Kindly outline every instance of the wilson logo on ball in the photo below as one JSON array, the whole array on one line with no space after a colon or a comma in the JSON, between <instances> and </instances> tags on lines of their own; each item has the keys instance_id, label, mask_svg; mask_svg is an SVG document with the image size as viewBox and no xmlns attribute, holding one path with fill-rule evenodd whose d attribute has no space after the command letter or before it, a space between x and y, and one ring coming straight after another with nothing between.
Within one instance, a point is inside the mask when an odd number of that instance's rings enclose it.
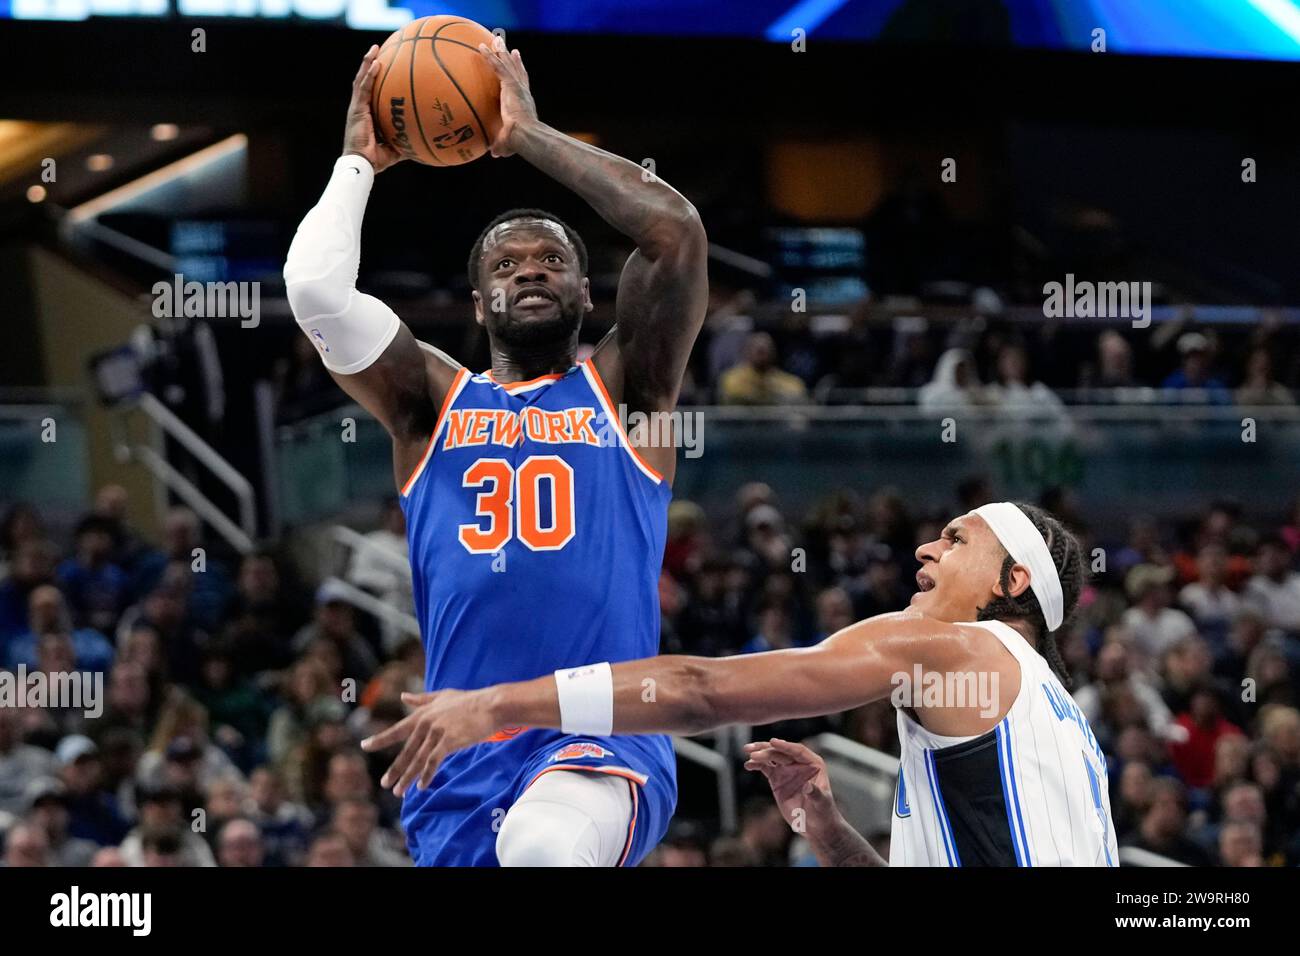
<instances>
[{"instance_id":1,"label":"wilson logo on ball","mask_svg":"<svg viewBox=\"0 0 1300 956\"><path fill-rule=\"evenodd\" d=\"M409 137L405 130L405 121L404 98L395 97L390 100L390 122L395 135L395 143L398 148L405 153L410 154L412 149Z\"/></svg>"}]
</instances>

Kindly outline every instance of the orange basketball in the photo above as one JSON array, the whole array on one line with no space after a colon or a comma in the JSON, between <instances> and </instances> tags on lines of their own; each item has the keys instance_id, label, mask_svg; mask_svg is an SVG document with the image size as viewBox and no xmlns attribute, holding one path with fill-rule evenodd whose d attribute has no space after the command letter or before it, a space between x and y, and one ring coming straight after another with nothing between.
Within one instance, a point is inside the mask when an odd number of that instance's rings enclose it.
<instances>
[{"instance_id":1,"label":"orange basketball","mask_svg":"<svg viewBox=\"0 0 1300 956\"><path fill-rule=\"evenodd\" d=\"M479 43L492 44L493 35L481 25L461 17L440 15L416 19L391 35L383 44L378 55L381 66L372 95L372 109L378 136L410 159L434 166L460 165L482 156L500 127L499 105L500 81L478 50Z\"/></svg>"}]
</instances>

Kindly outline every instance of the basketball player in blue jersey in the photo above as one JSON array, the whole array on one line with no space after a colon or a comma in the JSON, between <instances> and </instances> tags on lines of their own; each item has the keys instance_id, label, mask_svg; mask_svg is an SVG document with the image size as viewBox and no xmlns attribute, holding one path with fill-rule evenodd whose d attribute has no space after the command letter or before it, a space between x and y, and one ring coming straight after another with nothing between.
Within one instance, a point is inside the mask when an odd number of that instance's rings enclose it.
<instances>
[{"instance_id":1,"label":"basketball player in blue jersey","mask_svg":"<svg viewBox=\"0 0 1300 956\"><path fill-rule=\"evenodd\" d=\"M1065 686L1070 682L1054 636L1077 603L1085 577L1079 543L1057 519L1033 506L998 501L951 520L940 539L918 547L917 591L906 611L878 616L845 628L814 647L715 659L672 656L559 671L553 677L491 688L426 694L416 712L362 744L371 750L404 742L389 773L425 784L443 758L514 723L600 733L694 733L730 723L753 724L835 713L888 697L896 706L901 752L890 845L889 865L1117 866L1117 843L1110 810L1105 755ZM798 822L824 865L882 865L884 860L835 811L823 767L810 750L781 741L750 744L748 768L764 771L788 820Z\"/></svg>"},{"instance_id":2,"label":"basketball player in blue jersey","mask_svg":"<svg viewBox=\"0 0 1300 956\"><path fill-rule=\"evenodd\" d=\"M356 290L361 220L373 177L401 157L376 138L369 105L378 48L368 51L355 79L343 150L322 198L300 225L283 270L293 314L342 388L380 421L392 437L395 479L407 520L416 607L426 652L426 689L486 687L604 660L628 660L657 653L659 634L658 581L676 453L624 433L619 408L641 421L674 408L687 360L705 313L707 240L699 218L689 201L636 164L562 134L539 121L522 60L499 40L480 49L501 80L501 131L490 147L494 156L518 155L574 192L637 246L622 271L614 327L582 364L575 361L580 323L591 308L585 244L563 221L541 210L513 210L490 222L473 246L468 265L475 315L491 343L491 369L475 373L420 342L385 304ZM669 737L577 733L515 724L452 756L422 789L392 774L381 782L404 797L402 819L414 861L427 865L634 865L659 841L676 804L675 759Z\"/></svg>"}]
</instances>

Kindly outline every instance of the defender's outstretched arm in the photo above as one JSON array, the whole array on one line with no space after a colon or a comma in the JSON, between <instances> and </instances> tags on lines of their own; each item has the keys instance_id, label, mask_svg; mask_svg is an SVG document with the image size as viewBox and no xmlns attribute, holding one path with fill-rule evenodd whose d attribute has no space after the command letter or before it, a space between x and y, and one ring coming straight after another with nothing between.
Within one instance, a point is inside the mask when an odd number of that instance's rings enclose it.
<instances>
[{"instance_id":1,"label":"defender's outstretched arm","mask_svg":"<svg viewBox=\"0 0 1300 956\"><path fill-rule=\"evenodd\" d=\"M594 734L697 733L732 723L760 725L786 719L818 716L842 711L890 696L897 673L910 674L914 665L945 672L971 670L980 652L962 628L906 611L878 616L848 627L815 647L719 658L666 655L623 663L590 665L538 679L468 691L450 690L402 697L418 709L392 727L363 742L363 748L374 751L405 740L405 745L381 782L402 793L417 780L426 787L445 755L485 739L505 727L546 727ZM581 681L605 668L612 677L612 692L586 696L560 693L565 680Z\"/></svg>"}]
</instances>

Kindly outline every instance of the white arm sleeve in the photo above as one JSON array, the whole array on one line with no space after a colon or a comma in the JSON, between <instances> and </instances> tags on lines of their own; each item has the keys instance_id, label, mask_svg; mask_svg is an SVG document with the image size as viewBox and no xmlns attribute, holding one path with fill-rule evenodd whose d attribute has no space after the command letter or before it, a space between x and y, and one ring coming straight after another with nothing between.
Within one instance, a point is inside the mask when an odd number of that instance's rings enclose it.
<instances>
[{"instance_id":1,"label":"white arm sleeve","mask_svg":"<svg viewBox=\"0 0 1300 956\"><path fill-rule=\"evenodd\" d=\"M374 175L373 167L362 156L348 155L339 158L320 201L310 210L300 224L290 248L284 269L287 296L296 321L316 346L326 367L340 374L357 374L375 362L395 337L400 326L399 317L380 300L355 290L359 265L361 224Z\"/></svg>"}]
</instances>

